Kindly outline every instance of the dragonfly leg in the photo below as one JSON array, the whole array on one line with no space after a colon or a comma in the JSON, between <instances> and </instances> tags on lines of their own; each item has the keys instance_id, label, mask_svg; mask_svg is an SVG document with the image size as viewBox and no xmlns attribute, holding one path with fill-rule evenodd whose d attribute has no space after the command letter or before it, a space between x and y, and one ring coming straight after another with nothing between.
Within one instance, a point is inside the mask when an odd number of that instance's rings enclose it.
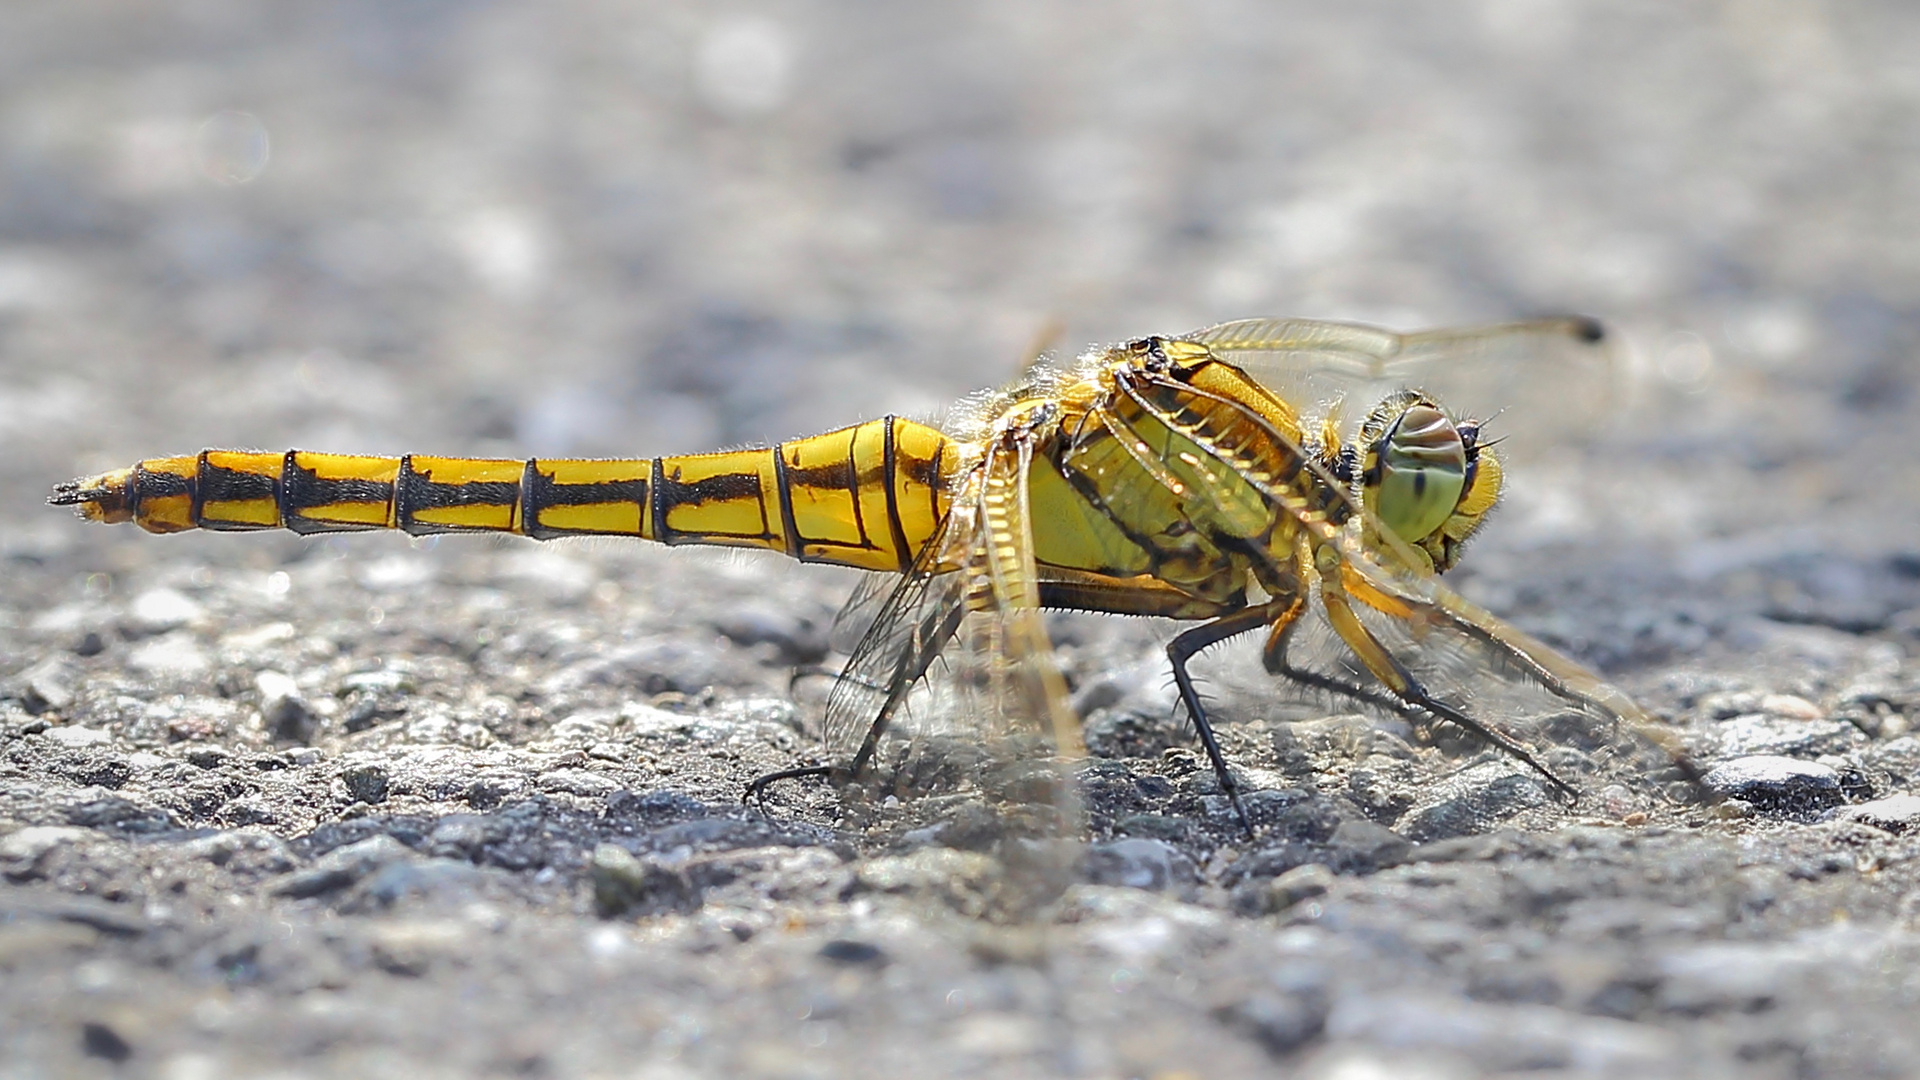
<instances>
[{"instance_id":1,"label":"dragonfly leg","mask_svg":"<svg viewBox=\"0 0 1920 1080\"><path fill-rule=\"evenodd\" d=\"M742 803L754 802L758 805L763 814L767 812L766 791L771 785L782 781L813 777L832 778L834 770L829 766L802 766L764 774L748 782L742 796Z\"/></svg>"},{"instance_id":2,"label":"dragonfly leg","mask_svg":"<svg viewBox=\"0 0 1920 1080\"><path fill-rule=\"evenodd\" d=\"M1331 556L1321 569L1322 603L1335 630L1367 668L1401 701L1473 733L1531 768L1546 780L1552 788L1569 799L1578 798L1575 789L1540 762L1524 745L1432 696L1405 666L1368 630L1355 613L1340 582L1337 556Z\"/></svg>"},{"instance_id":3,"label":"dragonfly leg","mask_svg":"<svg viewBox=\"0 0 1920 1080\"><path fill-rule=\"evenodd\" d=\"M1291 636L1298 626L1297 619L1303 605L1299 608L1286 613L1283 619L1275 621L1262 653L1264 668L1270 673L1299 684L1358 701L1389 712L1406 713L1411 711L1405 702L1363 686L1322 673L1294 666L1287 656Z\"/></svg>"},{"instance_id":4,"label":"dragonfly leg","mask_svg":"<svg viewBox=\"0 0 1920 1080\"><path fill-rule=\"evenodd\" d=\"M1287 606L1298 606L1298 599L1244 609L1179 634L1167 645L1167 653L1177 688L1211 764L1243 827L1251 837L1253 830L1241 801L1237 783L1230 772L1187 668L1187 661L1205 649L1224 640L1266 625L1275 619L1277 610L1284 612Z\"/></svg>"},{"instance_id":5,"label":"dragonfly leg","mask_svg":"<svg viewBox=\"0 0 1920 1080\"><path fill-rule=\"evenodd\" d=\"M821 678L837 680L842 674L822 664L810 663L796 666L790 674L788 688L789 695L793 693L802 681L811 678Z\"/></svg>"}]
</instances>

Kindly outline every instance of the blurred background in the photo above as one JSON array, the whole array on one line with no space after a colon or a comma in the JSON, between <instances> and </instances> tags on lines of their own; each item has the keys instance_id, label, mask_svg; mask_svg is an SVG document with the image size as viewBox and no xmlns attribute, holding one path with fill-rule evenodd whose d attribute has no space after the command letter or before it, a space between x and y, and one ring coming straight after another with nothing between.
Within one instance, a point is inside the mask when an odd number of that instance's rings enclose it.
<instances>
[{"instance_id":1,"label":"blurred background","mask_svg":"<svg viewBox=\"0 0 1920 1080\"><path fill-rule=\"evenodd\" d=\"M1091 955L879 937L903 964L847 952L893 916L836 930L845 890L815 861L767 861L781 933L619 931L589 915L584 860L598 842L732 821L742 780L809 754L812 704L791 705L789 674L825 650L825 625L855 574L742 555L468 537L150 536L84 525L43 501L58 480L204 447L632 458L778 440L892 412L921 415L1018 374L1028 354L1281 313L1414 328L1583 311L1615 330L1605 392L1551 357L1499 373L1487 397L1450 403L1499 420L1511 494L1450 582L1706 736L1716 755L1845 753L1888 776L1919 777L1920 671L1920 5L1889 0L1107 0L0 0L0 736L0 825L59 823L56 889L155 903L147 936L81 954L71 935L7 939L0 1074L97 1076L337 1075L637 1075L653 1052L736 1075L848 1076L967 1063L1070 1015L1079 1075L1156 1075L1146 1062L1290 1051L1324 1022L1284 995L1235 1013L1218 1003L1325 961L1335 988L1389 987L1347 1013L1347 1039L1406 1049L1406 1070L1442 1076L1467 1046L1506 1069L1620 1064L1741 1059L1755 1074L1890 1075L1912 1068L1908 936L1876 937L1916 863L1856 831L1741 832L1477 850L1530 853L1511 879L1424 868L1303 938L1263 920L1148 919L1126 904L1082 926ZM438 819L510 824L498 910L451 876L445 898L376 909L273 897L281 871L390 820L411 846ZM1058 655L1109 754L1180 741L1155 625L1090 616L1053 622ZM1199 667L1234 762L1280 761L1264 674L1243 698L1214 654ZM1227 864L1211 844L1186 847L1211 882ZM1366 1057L1337 1076L1394 1074ZM258 836L247 848L170 841Z\"/></svg>"},{"instance_id":2,"label":"blurred background","mask_svg":"<svg viewBox=\"0 0 1920 1080\"><path fill-rule=\"evenodd\" d=\"M1481 0L1477 3L1037 2L884 5L826 0L290 3L13 0L0 15L0 528L7 553L26 560L150 540L78 527L38 503L53 480L200 446L311 447L346 451L640 456L778 439L892 411L917 414L1014 375L1037 340L1084 345L1262 313L1357 319L1407 328L1579 310L1609 321L1625 385L1608 437L1557 459L1542 446L1512 448L1541 462L1488 542L1495 550L1575 542L1708 579L1789 553L1910 550L1920 472L1910 442L1920 297L1920 9L1896 3ZM1821 587L1849 602L1872 601L1873 574ZM212 557L233 558L243 545L219 537L176 540Z\"/></svg>"}]
</instances>

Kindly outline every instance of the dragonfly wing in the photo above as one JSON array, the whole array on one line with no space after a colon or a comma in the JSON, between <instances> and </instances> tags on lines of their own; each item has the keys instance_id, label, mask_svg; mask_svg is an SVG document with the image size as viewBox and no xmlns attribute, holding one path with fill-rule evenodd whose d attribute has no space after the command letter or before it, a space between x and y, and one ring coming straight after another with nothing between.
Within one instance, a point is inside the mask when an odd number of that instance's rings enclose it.
<instances>
[{"instance_id":1,"label":"dragonfly wing","mask_svg":"<svg viewBox=\"0 0 1920 1080\"><path fill-rule=\"evenodd\" d=\"M903 582L899 577L882 573L871 573L861 578L848 598L836 614L829 632L829 647L839 653L852 655Z\"/></svg>"},{"instance_id":2,"label":"dragonfly wing","mask_svg":"<svg viewBox=\"0 0 1920 1080\"><path fill-rule=\"evenodd\" d=\"M1360 324L1284 318L1254 318L1222 323L1179 336L1183 340L1205 345L1213 352L1244 368L1249 357L1261 354L1297 358L1297 362L1309 367L1343 368L1369 378L1384 378L1404 347L1404 335Z\"/></svg>"},{"instance_id":3,"label":"dragonfly wing","mask_svg":"<svg viewBox=\"0 0 1920 1080\"><path fill-rule=\"evenodd\" d=\"M1028 487L1033 451L1032 440L1022 437L988 456L981 502L981 558L988 590L983 600L993 615L994 634L1000 638L996 652L1006 662L999 702L1022 722L1032 722L1057 755L1076 758L1084 755L1076 718L1066 703L1066 685L1054 661L1051 642L1045 630L1040 599L1041 576L1036 562Z\"/></svg>"},{"instance_id":4,"label":"dragonfly wing","mask_svg":"<svg viewBox=\"0 0 1920 1080\"><path fill-rule=\"evenodd\" d=\"M966 611L967 584L963 573L943 568L953 548L970 548L975 518L959 503L909 569L888 591L858 589L835 625L838 631L852 612L863 628L844 669L829 695L823 725L826 746L830 757L856 779L866 772L908 698L956 632Z\"/></svg>"},{"instance_id":5,"label":"dragonfly wing","mask_svg":"<svg viewBox=\"0 0 1920 1080\"><path fill-rule=\"evenodd\" d=\"M1069 764L1081 755L1078 727L1044 627L1026 484L1032 454L1031 435L1015 431L957 483L947 521L907 574L879 604L829 698L825 726L829 749L850 778L906 798L948 789L963 803L921 799L936 811L903 811L914 824L938 824L954 845L992 851L1002 868L989 907L996 918L1029 918L1070 883L1078 867L1080 820Z\"/></svg>"},{"instance_id":6,"label":"dragonfly wing","mask_svg":"<svg viewBox=\"0 0 1920 1080\"><path fill-rule=\"evenodd\" d=\"M1252 410L1228 398L1209 396L1164 374L1142 376L1158 393L1137 398L1166 428L1179 431L1196 450L1223 467L1183 472L1197 502L1241 500L1250 486L1266 501L1270 513L1287 516L1322 550L1338 553L1337 580L1367 629L1442 704L1460 710L1498 739L1535 754L1557 745L1598 742L1598 732L1572 738L1555 725L1571 714L1582 715L1616 736L1621 745L1607 756L1619 757L1630 747L1649 752L1625 755L1640 768L1654 762L1687 768L1677 746L1627 697L1578 664L1442 586L1412 550L1351 497L1346 488ZM1313 499L1276 477L1242 452L1249 430L1319 481ZM1553 698L1549 709L1513 712L1510 697L1517 693ZM1206 396L1205 409L1185 410L1179 405ZM1192 417L1210 416L1203 429ZM1341 666L1349 676L1362 669Z\"/></svg>"},{"instance_id":7,"label":"dragonfly wing","mask_svg":"<svg viewBox=\"0 0 1920 1080\"><path fill-rule=\"evenodd\" d=\"M1566 317L1403 334L1358 324L1282 318L1257 318L1224 323L1182 336L1248 372L1266 387L1299 404L1336 402L1352 396L1372 402L1391 390L1415 384L1454 406L1484 415L1503 407L1500 434L1525 436L1543 445L1600 428L1626 395L1625 370L1616 351L1604 345L1599 323L1582 317Z\"/></svg>"},{"instance_id":8,"label":"dragonfly wing","mask_svg":"<svg viewBox=\"0 0 1920 1080\"><path fill-rule=\"evenodd\" d=\"M1041 577L1035 556L1028 483L1034 450L1032 433L1018 430L990 449L983 466L975 566L978 572L966 659L987 665L963 682L981 692L976 709L992 721L985 734L994 776L987 788L1001 830L996 849L1007 872L998 903L1004 916L1025 918L1058 895L1079 873L1082 814L1073 769L1085 756L1076 715L1068 704L1066 683L1057 666L1040 605Z\"/></svg>"},{"instance_id":9,"label":"dragonfly wing","mask_svg":"<svg viewBox=\"0 0 1920 1080\"><path fill-rule=\"evenodd\" d=\"M1636 786L1647 780L1679 780L1691 777L1691 767L1680 741L1623 693L1568 657L1432 579L1390 572L1350 540L1343 568L1346 588L1368 628L1428 686L1497 734L1529 747L1556 772L1588 772Z\"/></svg>"}]
</instances>

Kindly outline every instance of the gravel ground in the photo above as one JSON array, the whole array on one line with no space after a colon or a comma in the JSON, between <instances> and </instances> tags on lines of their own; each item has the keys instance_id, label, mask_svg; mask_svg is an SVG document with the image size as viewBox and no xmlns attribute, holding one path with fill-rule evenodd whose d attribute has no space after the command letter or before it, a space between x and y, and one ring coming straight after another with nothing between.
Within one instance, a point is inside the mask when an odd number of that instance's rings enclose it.
<instances>
[{"instance_id":1,"label":"gravel ground","mask_svg":"<svg viewBox=\"0 0 1920 1080\"><path fill-rule=\"evenodd\" d=\"M1911 1012L1920 988L1920 466L1911 450L1920 314L1920 76L1906 4L1740 3L971 4L482 2L277 4L20 0L0 18L0 854L0 1077L693 1076L1920 1076ZM1509 408L1512 497L1456 574L1461 591L1607 672L1689 741L1726 802L1646 808L1597 793L1567 808L1500 763L1364 717L1284 712L1232 653L1206 664L1233 761L1256 781L1257 839L1238 833L1171 707L1155 652L1168 627L1076 616L1053 626L1089 730L1091 843L1073 886L1037 921L1002 917L1003 866L969 839L964 803L875 807L796 785L764 816L738 804L743 780L813 753L818 690L789 676L826 656L828 624L857 575L723 552L457 538L147 535L83 526L40 502L56 480L202 446L634 457L777 439L888 412L919 413L1011 376L1035 340L1108 341L1266 312L1429 325L1589 310L1617 328L1617 391L1595 411L1550 370L1511 374L1477 409Z\"/></svg>"}]
</instances>

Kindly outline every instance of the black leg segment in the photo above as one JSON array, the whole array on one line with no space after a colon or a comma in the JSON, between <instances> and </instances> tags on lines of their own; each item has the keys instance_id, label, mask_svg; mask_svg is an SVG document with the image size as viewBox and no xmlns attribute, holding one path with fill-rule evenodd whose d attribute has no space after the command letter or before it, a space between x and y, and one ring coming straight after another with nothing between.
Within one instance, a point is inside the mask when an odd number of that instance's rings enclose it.
<instances>
[{"instance_id":1,"label":"black leg segment","mask_svg":"<svg viewBox=\"0 0 1920 1080\"><path fill-rule=\"evenodd\" d=\"M1253 830L1241 801L1237 783L1230 772L1187 668L1187 661L1210 646L1237 635L1266 625L1273 616L1267 605L1247 609L1181 633L1168 644L1167 653L1177 688L1211 764L1243 827L1251 837Z\"/></svg>"}]
</instances>

